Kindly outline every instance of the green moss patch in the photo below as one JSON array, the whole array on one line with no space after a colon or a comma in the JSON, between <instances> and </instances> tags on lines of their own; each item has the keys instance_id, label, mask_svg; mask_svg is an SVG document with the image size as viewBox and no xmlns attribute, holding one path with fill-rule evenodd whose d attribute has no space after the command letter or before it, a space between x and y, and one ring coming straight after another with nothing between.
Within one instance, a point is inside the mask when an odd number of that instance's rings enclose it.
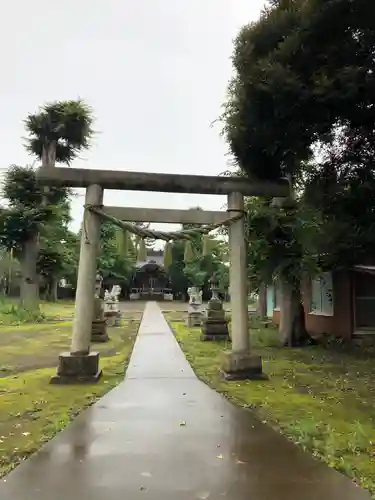
<instances>
[{"instance_id":1,"label":"green moss patch","mask_svg":"<svg viewBox=\"0 0 375 500\"><path fill-rule=\"evenodd\" d=\"M74 313L74 301L63 300L51 303L42 300L37 311L29 311L22 308L19 304L19 300L14 298L0 297L0 323L1 327L8 326L31 325L43 323L51 321L62 320L67 320L72 318Z\"/></svg>"},{"instance_id":2,"label":"green moss patch","mask_svg":"<svg viewBox=\"0 0 375 500\"><path fill-rule=\"evenodd\" d=\"M200 328L189 329L180 321L172 321L171 325L181 346L198 377L239 405L253 409L261 419L280 430L288 437L318 458L322 459L330 466L342 472L375 495L375 368L374 357L361 351L342 351L315 346L298 349L277 348L277 332L272 328L251 330L251 343L263 359L265 373L270 377L268 381L225 382L219 378L219 368L222 351L228 347L223 343L200 342Z\"/></svg>"},{"instance_id":3,"label":"green moss patch","mask_svg":"<svg viewBox=\"0 0 375 500\"><path fill-rule=\"evenodd\" d=\"M8 364L8 371L4 371L0 377L0 476L6 474L20 462L34 452L44 443L65 427L69 421L119 383L123 379L139 325L139 319L129 319L123 323L122 328L109 328L110 343L95 345L95 349L101 352L100 366L103 370L103 376L99 383L94 385L68 386L50 385L49 380L56 372L57 354L69 348L71 325L51 325L45 329L27 329L25 334L12 338L12 334L7 335L9 343L0 347L0 368ZM36 370L30 365L38 365Z\"/></svg>"},{"instance_id":4,"label":"green moss patch","mask_svg":"<svg viewBox=\"0 0 375 500\"><path fill-rule=\"evenodd\" d=\"M44 314L47 319L51 318L56 319L63 319L72 318L74 313L75 305L74 301L62 300L54 303L48 302L41 302L40 307L41 312Z\"/></svg>"}]
</instances>

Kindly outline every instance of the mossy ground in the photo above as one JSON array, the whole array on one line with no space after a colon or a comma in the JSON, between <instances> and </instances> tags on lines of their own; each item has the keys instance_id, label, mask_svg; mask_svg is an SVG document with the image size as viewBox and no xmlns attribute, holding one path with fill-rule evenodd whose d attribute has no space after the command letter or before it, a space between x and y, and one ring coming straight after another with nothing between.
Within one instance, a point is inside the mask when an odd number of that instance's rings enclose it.
<instances>
[{"instance_id":1,"label":"mossy ground","mask_svg":"<svg viewBox=\"0 0 375 500\"><path fill-rule=\"evenodd\" d=\"M344 473L375 495L375 363L373 354L356 349L337 349L314 346L297 349L277 348L277 332L272 328L253 328L251 332L252 345L263 358L264 371L270 378L266 381L226 382L220 379L218 370L222 351L229 347L222 343L200 342L200 328L188 329L183 322L177 320L177 313L172 313L169 318L176 337L198 377L238 404L255 410L261 419L268 422L316 457Z\"/></svg>"},{"instance_id":2,"label":"mossy ground","mask_svg":"<svg viewBox=\"0 0 375 500\"><path fill-rule=\"evenodd\" d=\"M101 352L100 365L104 375L98 384L77 386L58 386L49 384L50 377L56 373L57 356L60 351L68 349L71 335L71 325L70 321L50 323L21 325L17 327L0 326L0 476L5 474L57 433L75 416L83 409L94 402L123 379L139 325L141 314L137 312L123 322L122 327L108 329L110 341L104 344L95 344L95 349Z\"/></svg>"},{"instance_id":3,"label":"mossy ground","mask_svg":"<svg viewBox=\"0 0 375 500\"><path fill-rule=\"evenodd\" d=\"M20 307L18 299L1 296L0 299L0 325L9 326L14 326L23 325L27 323L31 324L36 323L43 323L51 321L64 320L72 318L74 311L74 301L64 300L52 303L41 301L39 310L35 311L28 311Z\"/></svg>"},{"instance_id":4,"label":"mossy ground","mask_svg":"<svg viewBox=\"0 0 375 500\"><path fill-rule=\"evenodd\" d=\"M48 302L42 301L40 305L41 312L44 314L47 320L52 318L57 319L62 319L64 320L73 317L75 305L74 301L64 300L56 302Z\"/></svg>"}]
</instances>

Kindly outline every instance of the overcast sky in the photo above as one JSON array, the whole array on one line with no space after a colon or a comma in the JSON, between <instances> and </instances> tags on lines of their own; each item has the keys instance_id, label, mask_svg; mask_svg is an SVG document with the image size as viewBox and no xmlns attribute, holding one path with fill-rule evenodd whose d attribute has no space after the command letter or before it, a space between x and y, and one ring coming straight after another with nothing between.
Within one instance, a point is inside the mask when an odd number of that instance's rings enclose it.
<instances>
[{"instance_id":1,"label":"overcast sky","mask_svg":"<svg viewBox=\"0 0 375 500\"><path fill-rule=\"evenodd\" d=\"M232 41L241 26L258 17L264 0L65 0L57 3L50 0L14 0L3 4L0 20L1 61L0 100L1 169L13 163L24 164L32 162L22 146L23 121L27 113L36 111L39 105L51 100L83 98L93 107L96 119L95 126L97 133L91 149L72 165L76 167L215 175L227 169L226 145L219 135L221 128L209 126L219 116L232 70L231 65ZM104 202L112 205L172 208L187 208L199 205L207 209L220 209L226 201L222 197L107 191ZM83 198L79 197L73 203L74 230L80 227Z\"/></svg>"}]
</instances>

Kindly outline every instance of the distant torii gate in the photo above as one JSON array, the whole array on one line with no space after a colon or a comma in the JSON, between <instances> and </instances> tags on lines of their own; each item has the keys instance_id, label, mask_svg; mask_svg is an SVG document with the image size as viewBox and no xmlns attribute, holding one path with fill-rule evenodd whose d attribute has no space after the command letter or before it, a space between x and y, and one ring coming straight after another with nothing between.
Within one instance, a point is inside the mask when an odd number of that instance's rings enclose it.
<instances>
[{"instance_id":1,"label":"distant torii gate","mask_svg":"<svg viewBox=\"0 0 375 500\"><path fill-rule=\"evenodd\" d=\"M105 213L123 221L172 223L218 224L234 216L244 214L244 196L284 197L288 195L289 187L288 182L283 180L276 183L253 181L240 177L222 177L145 173L122 171L96 170L51 167L40 167L37 172L38 181L46 186L86 188L84 224L81 240L75 311L70 352L60 354L57 375L52 382L61 383L93 382L100 378L99 353L90 350L91 330L94 311L94 303L96 264L100 241L101 216L86 207L100 207ZM239 217L229 223L230 277L230 290L232 321L232 349L224 354L221 368L225 377L229 379L257 378L262 376L262 362L260 356L253 355L250 349L248 325L247 276L247 252L245 238L244 217ZM104 189L184 193L227 195L228 205L227 211L179 210L109 207L103 207L103 199Z\"/></svg>"}]
</instances>

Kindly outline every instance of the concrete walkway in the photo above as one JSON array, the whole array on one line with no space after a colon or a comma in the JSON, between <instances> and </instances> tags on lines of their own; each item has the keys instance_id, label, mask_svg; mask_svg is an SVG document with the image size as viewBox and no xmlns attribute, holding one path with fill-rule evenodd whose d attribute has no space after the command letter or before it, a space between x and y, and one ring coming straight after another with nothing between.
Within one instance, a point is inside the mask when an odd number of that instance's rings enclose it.
<instances>
[{"instance_id":1,"label":"concrete walkway","mask_svg":"<svg viewBox=\"0 0 375 500\"><path fill-rule=\"evenodd\" d=\"M347 479L305 454L280 435L258 421L247 411L236 408L197 379L182 353L156 303L147 303L140 330L125 381L80 417L42 450L13 471L0 486L0 500L209 500L323 500L369 500L369 495L355 486Z\"/></svg>"}]
</instances>

